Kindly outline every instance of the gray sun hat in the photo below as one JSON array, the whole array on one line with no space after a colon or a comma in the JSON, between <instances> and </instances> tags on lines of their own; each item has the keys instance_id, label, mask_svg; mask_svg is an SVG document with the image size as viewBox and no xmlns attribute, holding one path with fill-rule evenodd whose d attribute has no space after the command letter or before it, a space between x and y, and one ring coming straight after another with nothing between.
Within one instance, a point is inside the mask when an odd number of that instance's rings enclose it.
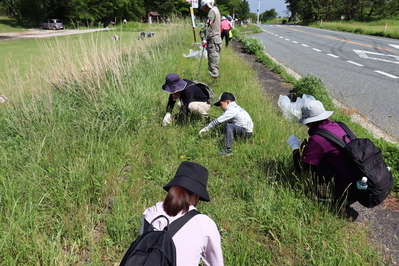
<instances>
[{"instance_id":1,"label":"gray sun hat","mask_svg":"<svg viewBox=\"0 0 399 266\"><path fill-rule=\"evenodd\" d=\"M180 186L199 196L201 201L210 201L209 195L206 187L208 179L208 170L202 166L196 163L186 161L181 163L174 177L168 184L163 187L167 192L171 186Z\"/></svg>"},{"instance_id":2,"label":"gray sun hat","mask_svg":"<svg viewBox=\"0 0 399 266\"><path fill-rule=\"evenodd\" d=\"M165 79L165 83L162 87L162 90L172 94L180 91L184 90L187 84L187 82L181 79L180 78L178 74L172 73L170 74L168 74Z\"/></svg>"},{"instance_id":3,"label":"gray sun hat","mask_svg":"<svg viewBox=\"0 0 399 266\"><path fill-rule=\"evenodd\" d=\"M302 116L299 120L299 123L305 125L309 123L324 120L330 117L333 113L333 111L326 111L323 105L320 101L314 100L310 100L305 103L301 108Z\"/></svg>"}]
</instances>

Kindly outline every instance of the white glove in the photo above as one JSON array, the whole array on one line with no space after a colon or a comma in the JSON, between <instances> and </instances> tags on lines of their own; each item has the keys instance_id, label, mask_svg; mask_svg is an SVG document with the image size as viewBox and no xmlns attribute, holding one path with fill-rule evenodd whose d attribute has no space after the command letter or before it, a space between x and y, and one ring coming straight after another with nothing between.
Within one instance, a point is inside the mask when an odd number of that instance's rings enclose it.
<instances>
[{"instance_id":1,"label":"white glove","mask_svg":"<svg viewBox=\"0 0 399 266\"><path fill-rule=\"evenodd\" d=\"M209 128L207 127L205 127L199 131L199 135L200 135L205 132L209 131Z\"/></svg>"},{"instance_id":2,"label":"white glove","mask_svg":"<svg viewBox=\"0 0 399 266\"><path fill-rule=\"evenodd\" d=\"M202 40L201 46L205 48L206 48L208 43L205 39L203 42Z\"/></svg>"},{"instance_id":3,"label":"white glove","mask_svg":"<svg viewBox=\"0 0 399 266\"><path fill-rule=\"evenodd\" d=\"M292 135L288 138L287 142L290 147L292 150L297 149L300 147L300 139L295 136L296 135Z\"/></svg>"},{"instance_id":4,"label":"white glove","mask_svg":"<svg viewBox=\"0 0 399 266\"><path fill-rule=\"evenodd\" d=\"M6 96L2 95L0 97L0 103L4 103L9 101L9 100Z\"/></svg>"},{"instance_id":5,"label":"white glove","mask_svg":"<svg viewBox=\"0 0 399 266\"><path fill-rule=\"evenodd\" d=\"M172 122L172 118L171 113L167 112L164 118L163 119L162 126L166 126Z\"/></svg>"}]
</instances>

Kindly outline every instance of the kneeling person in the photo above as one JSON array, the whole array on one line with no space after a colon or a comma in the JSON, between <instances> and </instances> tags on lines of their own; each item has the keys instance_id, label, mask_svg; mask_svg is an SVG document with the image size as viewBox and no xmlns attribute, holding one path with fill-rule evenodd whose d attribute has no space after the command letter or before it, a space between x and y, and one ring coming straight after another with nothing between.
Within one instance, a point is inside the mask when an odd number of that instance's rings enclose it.
<instances>
[{"instance_id":1,"label":"kneeling person","mask_svg":"<svg viewBox=\"0 0 399 266\"><path fill-rule=\"evenodd\" d=\"M253 130L253 123L251 118L249 114L241 107L236 103L234 95L228 92L224 92L219 96L219 101L214 104L216 106L220 106L224 112L221 116L214 120L205 127L199 131L200 136L203 133L208 131L212 128L220 124L225 123L224 129L225 147L221 149L219 153L223 155L227 155L232 154L232 145L234 137L249 138L252 136Z\"/></svg>"},{"instance_id":2,"label":"kneeling person","mask_svg":"<svg viewBox=\"0 0 399 266\"><path fill-rule=\"evenodd\" d=\"M178 74L173 73L167 75L165 83L162 87L162 89L170 94L166 110L166 114L161 125L165 126L171 123L173 119L178 119L182 117L186 116L190 113L198 114L207 119L209 119L208 113L210 109L210 103L209 96L198 86L192 81L185 79L180 79ZM178 99L181 99L177 104L179 112L173 115L171 113L173 109L175 104Z\"/></svg>"}]
</instances>

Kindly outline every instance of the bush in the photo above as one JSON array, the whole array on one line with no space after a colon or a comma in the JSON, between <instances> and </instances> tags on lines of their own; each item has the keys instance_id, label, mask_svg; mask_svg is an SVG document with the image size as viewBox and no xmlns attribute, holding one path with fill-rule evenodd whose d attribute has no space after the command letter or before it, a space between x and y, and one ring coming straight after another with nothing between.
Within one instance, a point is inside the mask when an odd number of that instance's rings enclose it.
<instances>
[{"instance_id":1,"label":"bush","mask_svg":"<svg viewBox=\"0 0 399 266\"><path fill-rule=\"evenodd\" d=\"M311 95L315 97L318 100L322 102L326 109L333 109L334 105L330 96L329 95L328 91L324 86L321 79L317 77L311 75L307 75L309 76L303 77L294 84L294 98L299 97L300 97L304 94Z\"/></svg>"},{"instance_id":2,"label":"bush","mask_svg":"<svg viewBox=\"0 0 399 266\"><path fill-rule=\"evenodd\" d=\"M356 28L354 31L354 33L363 34L364 32L365 31L361 28Z\"/></svg>"},{"instance_id":3,"label":"bush","mask_svg":"<svg viewBox=\"0 0 399 266\"><path fill-rule=\"evenodd\" d=\"M264 46L261 40L253 38L244 38L242 41L245 47L245 49L246 53L251 54L255 54L260 51L263 52L264 50Z\"/></svg>"}]
</instances>

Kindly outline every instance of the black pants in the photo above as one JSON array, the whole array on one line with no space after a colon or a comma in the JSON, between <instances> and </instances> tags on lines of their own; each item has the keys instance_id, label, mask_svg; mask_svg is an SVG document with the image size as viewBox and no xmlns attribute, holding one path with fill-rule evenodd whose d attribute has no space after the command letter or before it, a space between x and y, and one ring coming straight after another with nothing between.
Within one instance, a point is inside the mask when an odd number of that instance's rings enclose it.
<instances>
[{"instance_id":1,"label":"black pants","mask_svg":"<svg viewBox=\"0 0 399 266\"><path fill-rule=\"evenodd\" d=\"M225 36L226 39L226 47L228 46L230 38L229 37L229 31L231 30L223 30L223 31L221 34L222 41Z\"/></svg>"}]
</instances>

